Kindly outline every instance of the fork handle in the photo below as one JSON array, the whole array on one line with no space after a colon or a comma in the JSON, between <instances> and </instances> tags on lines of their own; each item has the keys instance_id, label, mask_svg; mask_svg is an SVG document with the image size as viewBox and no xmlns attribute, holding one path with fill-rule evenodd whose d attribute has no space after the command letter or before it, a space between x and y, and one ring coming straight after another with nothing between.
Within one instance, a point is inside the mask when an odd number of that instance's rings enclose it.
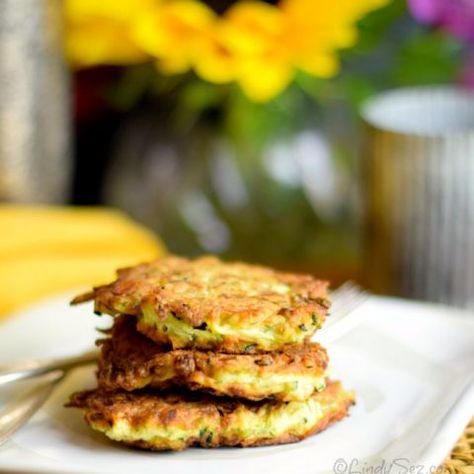
<instances>
[{"instance_id":1,"label":"fork handle","mask_svg":"<svg viewBox=\"0 0 474 474\"><path fill-rule=\"evenodd\" d=\"M77 356L53 360L35 361L26 361L12 364L5 366L0 366L0 386L16 381L32 378L57 370L61 370L65 371L78 366L87 365L96 361L99 353L95 350Z\"/></svg>"},{"instance_id":2,"label":"fork handle","mask_svg":"<svg viewBox=\"0 0 474 474\"><path fill-rule=\"evenodd\" d=\"M18 399L6 405L0 412L0 446L6 442L12 435L28 421L43 404L47 399L57 384L63 379L65 372L57 370L42 376L38 377L38 385L30 391L23 395Z\"/></svg>"}]
</instances>

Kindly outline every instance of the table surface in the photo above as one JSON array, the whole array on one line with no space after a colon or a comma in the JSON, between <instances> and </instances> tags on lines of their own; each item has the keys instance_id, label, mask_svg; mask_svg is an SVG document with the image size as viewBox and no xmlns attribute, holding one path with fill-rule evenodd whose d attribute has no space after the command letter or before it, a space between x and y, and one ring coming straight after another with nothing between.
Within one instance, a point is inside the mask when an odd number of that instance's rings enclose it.
<instances>
[{"instance_id":1,"label":"table surface","mask_svg":"<svg viewBox=\"0 0 474 474\"><path fill-rule=\"evenodd\" d=\"M442 465L442 472L447 472L455 474L474 474L474 416L461 437L458 441L448 457Z\"/></svg>"}]
</instances>

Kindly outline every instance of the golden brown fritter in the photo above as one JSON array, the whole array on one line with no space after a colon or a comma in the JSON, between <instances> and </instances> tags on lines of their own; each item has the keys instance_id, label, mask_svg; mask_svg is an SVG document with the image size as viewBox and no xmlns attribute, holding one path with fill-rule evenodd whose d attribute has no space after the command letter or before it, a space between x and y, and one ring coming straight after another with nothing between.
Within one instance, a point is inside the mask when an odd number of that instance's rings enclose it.
<instances>
[{"instance_id":1,"label":"golden brown fritter","mask_svg":"<svg viewBox=\"0 0 474 474\"><path fill-rule=\"evenodd\" d=\"M98 341L101 348L98 376L99 386L107 390L122 389L129 391L148 386L163 389L182 384L193 390L204 390L219 395L235 396L253 400L259 400L271 397L282 401L305 400L316 390L322 390L325 385L325 371L328 361L327 353L319 344L310 343L280 352L260 354L232 354L186 350L177 350L167 351L135 330L135 318L123 315L116 319L109 338Z\"/></svg>"},{"instance_id":2,"label":"golden brown fritter","mask_svg":"<svg viewBox=\"0 0 474 474\"><path fill-rule=\"evenodd\" d=\"M299 441L316 432L323 430L330 424L346 416L349 408L354 402L353 394L343 390L338 382L331 382L323 392L317 392L306 401L282 402L271 401L261 402L247 402L186 393L164 393L148 391L130 392L121 391L107 392L99 389L73 394L68 405L82 409L86 420L93 429L100 431L113 440L137 447L155 450L182 450L189 446L199 446L207 448L221 446L258 446L289 443Z\"/></svg>"},{"instance_id":3,"label":"golden brown fritter","mask_svg":"<svg viewBox=\"0 0 474 474\"><path fill-rule=\"evenodd\" d=\"M92 292L79 296L73 300L73 304L91 300L95 300L95 310L113 315L124 313L136 316L138 320L137 329L158 343L170 343L175 348L195 348L233 353L253 353L285 349L289 345L305 342L322 324L329 307L327 291L327 282L318 280L309 275L300 275L280 272L264 267L240 263L224 263L213 257L204 257L194 260L171 256L118 271L118 279L113 283L95 288Z\"/></svg>"}]
</instances>

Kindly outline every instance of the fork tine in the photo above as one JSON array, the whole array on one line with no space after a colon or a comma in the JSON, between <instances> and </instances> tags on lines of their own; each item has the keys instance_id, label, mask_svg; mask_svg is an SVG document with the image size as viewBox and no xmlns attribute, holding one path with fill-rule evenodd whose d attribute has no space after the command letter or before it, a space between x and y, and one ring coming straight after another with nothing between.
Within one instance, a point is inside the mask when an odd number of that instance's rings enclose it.
<instances>
[{"instance_id":1,"label":"fork tine","mask_svg":"<svg viewBox=\"0 0 474 474\"><path fill-rule=\"evenodd\" d=\"M361 287L356 283L352 281L347 281L344 283L336 289L331 292L332 299L336 298L343 297L343 296L354 292L358 292L362 291Z\"/></svg>"},{"instance_id":2,"label":"fork tine","mask_svg":"<svg viewBox=\"0 0 474 474\"><path fill-rule=\"evenodd\" d=\"M336 300L331 313L331 319L333 320L338 319L342 317L347 313L353 310L367 298L368 294L362 291L358 292L355 291L350 294L345 295L345 298L343 299Z\"/></svg>"},{"instance_id":3,"label":"fork tine","mask_svg":"<svg viewBox=\"0 0 474 474\"><path fill-rule=\"evenodd\" d=\"M340 305L344 304L348 300L349 300L362 291L358 286L351 282L346 282L346 283L331 293L331 297L334 305Z\"/></svg>"},{"instance_id":4,"label":"fork tine","mask_svg":"<svg viewBox=\"0 0 474 474\"><path fill-rule=\"evenodd\" d=\"M368 298L369 294L354 282L348 281L335 290L331 292L331 298L333 302L330 315L323 329L320 334L320 337L324 343L331 343L355 327L360 323L362 316L359 312L356 317L347 317Z\"/></svg>"},{"instance_id":5,"label":"fork tine","mask_svg":"<svg viewBox=\"0 0 474 474\"><path fill-rule=\"evenodd\" d=\"M345 283L331 293L333 303L330 317L328 320L327 325L331 326L343 318L366 300L369 295L360 286L353 282L350 281Z\"/></svg>"},{"instance_id":6,"label":"fork tine","mask_svg":"<svg viewBox=\"0 0 474 474\"><path fill-rule=\"evenodd\" d=\"M363 291L360 287L355 284L351 282L346 282L346 283L331 293L331 296L333 304L333 309L344 306L349 301L358 296Z\"/></svg>"}]
</instances>

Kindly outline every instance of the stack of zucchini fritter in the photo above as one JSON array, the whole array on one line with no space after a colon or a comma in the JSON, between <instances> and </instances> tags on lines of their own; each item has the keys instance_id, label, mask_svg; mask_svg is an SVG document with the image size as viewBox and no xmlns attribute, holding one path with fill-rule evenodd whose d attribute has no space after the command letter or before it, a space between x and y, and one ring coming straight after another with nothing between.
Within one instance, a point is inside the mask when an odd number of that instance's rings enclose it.
<instances>
[{"instance_id":1,"label":"stack of zucchini fritter","mask_svg":"<svg viewBox=\"0 0 474 474\"><path fill-rule=\"evenodd\" d=\"M329 381L325 375L328 359L326 352L320 345L309 340L324 321L329 306L326 283L308 276L278 272L267 268L239 263L224 263L213 257L203 257L193 261L177 257L168 257L153 262L118 271L118 278L112 284L96 288L90 293L77 297L73 303L95 300L95 312L113 315L116 319L107 337L97 342L101 348L97 389L73 394L68 405L81 408L92 428L103 432L110 438L127 444L155 450L180 450L190 446L257 446L298 441L344 417L353 401L353 395L343 390L338 382Z\"/></svg>"}]
</instances>

